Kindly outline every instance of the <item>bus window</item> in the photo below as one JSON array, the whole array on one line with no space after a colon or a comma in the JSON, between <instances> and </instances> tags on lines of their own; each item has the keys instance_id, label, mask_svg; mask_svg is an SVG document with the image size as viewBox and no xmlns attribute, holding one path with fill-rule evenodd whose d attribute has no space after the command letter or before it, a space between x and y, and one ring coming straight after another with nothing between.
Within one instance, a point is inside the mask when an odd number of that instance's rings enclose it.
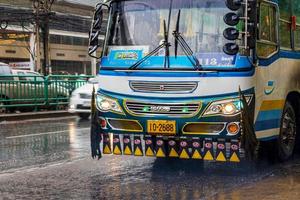
<instances>
[{"instance_id":1,"label":"bus window","mask_svg":"<svg viewBox=\"0 0 300 200\"><path fill-rule=\"evenodd\" d=\"M279 1L280 17L279 29L280 37L280 46L284 48L291 49L291 17L292 13L291 4L291 0L281 0Z\"/></svg>"},{"instance_id":2,"label":"bus window","mask_svg":"<svg viewBox=\"0 0 300 200\"><path fill-rule=\"evenodd\" d=\"M291 1L295 1L293 0L281 0L279 1L280 15L280 19L286 20L290 20L291 15L292 11L291 6Z\"/></svg>"},{"instance_id":3,"label":"bus window","mask_svg":"<svg viewBox=\"0 0 300 200\"><path fill-rule=\"evenodd\" d=\"M259 32L259 39L257 45L257 53L259 57L263 58L267 58L271 55L277 51L277 36L276 29L277 25L276 14L276 10L274 6L270 4L265 3L261 3L260 8L260 17L259 21L260 25Z\"/></svg>"},{"instance_id":4,"label":"bus window","mask_svg":"<svg viewBox=\"0 0 300 200\"><path fill-rule=\"evenodd\" d=\"M294 38L295 38L295 49L299 51L300 49L300 2L298 3L294 3L294 14L296 17L297 21L297 25Z\"/></svg>"},{"instance_id":5,"label":"bus window","mask_svg":"<svg viewBox=\"0 0 300 200\"><path fill-rule=\"evenodd\" d=\"M280 36L280 45L281 47L291 49L291 23L288 21L280 19L280 24L279 28Z\"/></svg>"},{"instance_id":6,"label":"bus window","mask_svg":"<svg viewBox=\"0 0 300 200\"><path fill-rule=\"evenodd\" d=\"M298 25L295 32L295 49L299 51L300 49L300 26Z\"/></svg>"}]
</instances>

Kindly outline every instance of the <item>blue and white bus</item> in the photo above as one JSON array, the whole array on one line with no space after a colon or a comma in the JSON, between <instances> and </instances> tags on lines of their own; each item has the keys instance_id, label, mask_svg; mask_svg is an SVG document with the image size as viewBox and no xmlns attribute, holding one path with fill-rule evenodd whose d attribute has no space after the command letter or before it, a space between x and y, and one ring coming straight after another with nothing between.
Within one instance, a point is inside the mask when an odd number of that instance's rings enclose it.
<instances>
[{"instance_id":1,"label":"blue and white bus","mask_svg":"<svg viewBox=\"0 0 300 200\"><path fill-rule=\"evenodd\" d=\"M97 5L90 35L89 52L92 56L99 46L103 50L100 61L99 86L96 97L97 117L93 119L93 125L97 127L98 141L103 140L101 152L127 155L190 158L197 159L239 162L242 155L250 153L246 151L255 151L266 142L276 143L275 154L281 160L286 160L292 156L299 130L300 111L300 0L275 0L271 1L259 0L112 0ZM104 45L99 45L100 34L104 35ZM93 147L95 153L100 148L98 144Z\"/></svg>"}]
</instances>

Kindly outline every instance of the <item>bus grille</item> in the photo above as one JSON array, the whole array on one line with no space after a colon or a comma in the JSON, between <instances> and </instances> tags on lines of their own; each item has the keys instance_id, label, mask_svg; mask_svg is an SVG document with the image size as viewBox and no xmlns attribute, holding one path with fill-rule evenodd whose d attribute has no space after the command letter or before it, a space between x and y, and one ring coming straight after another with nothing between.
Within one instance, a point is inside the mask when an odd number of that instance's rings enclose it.
<instances>
[{"instance_id":1,"label":"bus grille","mask_svg":"<svg viewBox=\"0 0 300 200\"><path fill-rule=\"evenodd\" d=\"M147 103L131 101L126 101L125 104L127 110L130 114L135 115L142 116L153 115L157 116L188 117L194 116L200 111L201 107L201 103L195 102L197 103L151 103L147 102Z\"/></svg>"},{"instance_id":2,"label":"bus grille","mask_svg":"<svg viewBox=\"0 0 300 200\"><path fill-rule=\"evenodd\" d=\"M183 93L190 93L194 91L197 87L198 86L198 82L186 82L188 81L180 82L167 82L147 81L130 81L130 86L132 90L136 92L155 93L174 93L178 94Z\"/></svg>"}]
</instances>

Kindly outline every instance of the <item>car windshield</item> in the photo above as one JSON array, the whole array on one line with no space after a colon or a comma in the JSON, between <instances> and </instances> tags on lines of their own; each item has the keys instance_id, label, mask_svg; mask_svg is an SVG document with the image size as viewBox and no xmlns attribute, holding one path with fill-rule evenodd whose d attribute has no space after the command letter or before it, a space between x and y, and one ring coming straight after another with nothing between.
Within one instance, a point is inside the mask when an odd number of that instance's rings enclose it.
<instances>
[{"instance_id":1,"label":"car windshield","mask_svg":"<svg viewBox=\"0 0 300 200\"><path fill-rule=\"evenodd\" d=\"M164 42L164 29L163 25L165 20L168 26L170 0L132 0L130 1L116 1L111 4L112 8L111 13L107 43L104 59L101 66L130 66ZM182 49L178 48L179 59L174 59L174 39L172 32L175 30L178 12L181 12L179 31L199 61L202 66L233 66L235 61L235 56L230 56L223 53L223 45L228 42L223 36L223 31L227 26L223 20L223 16L230 11L226 6L224 0L173 0L171 17L170 18L170 24L169 39L171 43L170 51L171 59L171 68L182 63L185 65L190 65ZM165 54L162 48L158 53L153 56L149 61L143 64L144 67L150 67L150 63L159 63L160 67Z\"/></svg>"},{"instance_id":2,"label":"car windshield","mask_svg":"<svg viewBox=\"0 0 300 200\"><path fill-rule=\"evenodd\" d=\"M44 81L44 77L43 79L42 75L36 74L37 73L27 72L27 75L29 75L29 77L27 77L27 80L32 81L43 82Z\"/></svg>"},{"instance_id":3,"label":"car windshield","mask_svg":"<svg viewBox=\"0 0 300 200\"><path fill-rule=\"evenodd\" d=\"M12 74L10 67L8 65L4 65L0 64L0 80L13 80L13 77L11 76Z\"/></svg>"}]
</instances>

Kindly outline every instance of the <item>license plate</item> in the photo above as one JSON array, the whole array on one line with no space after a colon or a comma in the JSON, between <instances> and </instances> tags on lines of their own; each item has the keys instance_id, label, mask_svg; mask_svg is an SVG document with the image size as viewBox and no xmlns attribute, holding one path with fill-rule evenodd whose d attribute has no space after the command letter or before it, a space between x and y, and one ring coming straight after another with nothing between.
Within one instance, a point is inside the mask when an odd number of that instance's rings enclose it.
<instances>
[{"instance_id":1,"label":"license plate","mask_svg":"<svg viewBox=\"0 0 300 200\"><path fill-rule=\"evenodd\" d=\"M175 135L176 133L176 121L162 120L148 120L147 123L147 131L149 134L158 135L158 134L165 135Z\"/></svg>"}]
</instances>

